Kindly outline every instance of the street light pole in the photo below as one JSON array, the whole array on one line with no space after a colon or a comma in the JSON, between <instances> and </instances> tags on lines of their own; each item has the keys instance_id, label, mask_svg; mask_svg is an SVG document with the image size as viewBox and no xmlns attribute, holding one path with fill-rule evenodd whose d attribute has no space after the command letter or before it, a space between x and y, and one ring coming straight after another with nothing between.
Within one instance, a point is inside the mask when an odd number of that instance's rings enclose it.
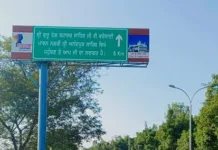
<instances>
[{"instance_id":1,"label":"street light pole","mask_svg":"<svg viewBox=\"0 0 218 150\"><path fill-rule=\"evenodd\" d=\"M209 87L214 87L212 86L206 86L199 89L193 94L192 98L190 98L190 96L186 93L188 92L186 92L182 89L177 87L174 85L169 85L169 87L180 90L181 91L186 95L189 101L189 150L192 150L192 102L195 95L201 90Z\"/></svg>"},{"instance_id":2,"label":"street light pole","mask_svg":"<svg viewBox=\"0 0 218 150\"><path fill-rule=\"evenodd\" d=\"M190 129L189 134L190 138L189 139L189 150L192 150L192 100L190 100L189 113L189 131Z\"/></svg>"}]
</instances>

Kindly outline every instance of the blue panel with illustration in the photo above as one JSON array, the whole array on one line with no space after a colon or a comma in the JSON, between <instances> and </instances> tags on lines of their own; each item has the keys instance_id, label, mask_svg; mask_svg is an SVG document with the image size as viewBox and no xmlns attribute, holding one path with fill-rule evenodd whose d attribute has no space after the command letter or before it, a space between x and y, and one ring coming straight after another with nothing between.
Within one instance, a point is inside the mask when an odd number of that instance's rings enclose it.
<instances>
[{"instance_id":1,"label":"blue panel with illustration","mask_svg":"<svg viewBox=\"0 0 218 150\"><path fill-rule=\"evenodd\" d=\"M149 35L129 35L128 38L128 51L131 52L149 52Z\"/></svg>"}]
</instances>

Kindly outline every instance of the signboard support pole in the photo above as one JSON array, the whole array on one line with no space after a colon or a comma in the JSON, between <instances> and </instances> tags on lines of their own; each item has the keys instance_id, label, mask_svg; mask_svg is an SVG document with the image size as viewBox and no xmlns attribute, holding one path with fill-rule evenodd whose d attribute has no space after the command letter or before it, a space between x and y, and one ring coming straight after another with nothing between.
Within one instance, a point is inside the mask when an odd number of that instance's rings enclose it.
<instances>
[{"instance_id":1,"label":"signboard support pole","mask_svg":"<svg viewBox=\"0 0 218 150\"><path fill-rule=\"evenodd\" d=\"M48 71L48 63L46 62L40 62L39 82L39 105L38 126L38 150L46 150L46 129L47 111L47 89Z\"/></svg>"}]
</instances>

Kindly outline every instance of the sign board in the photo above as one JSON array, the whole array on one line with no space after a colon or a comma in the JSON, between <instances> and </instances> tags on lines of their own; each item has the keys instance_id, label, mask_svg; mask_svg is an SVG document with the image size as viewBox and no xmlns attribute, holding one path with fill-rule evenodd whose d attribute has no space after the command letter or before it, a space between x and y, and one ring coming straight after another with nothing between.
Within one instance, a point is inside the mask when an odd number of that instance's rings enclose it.
<instances>
[{"instance_id":1,"label":"sign board","mask_svg":"<svg viewBox=\"0 0 218 150\"><path fill-rule=\"evenodd\" d=\"M33 27L31 26L13 26L12 40L11 51L11 57L12 59L29 60L31 59L32 49L32 39L33 33L32 31Z\"/></svg>"},{"instance_id":2,"label":"sign board","mask_svg":"<svg viewBox=\"0 0 218 150\"><path fill-rule=\"evenodd\" d=\"M128 56L127 48L128 46L128 29L121 29L99 28L79 28L57 27L34 27L33 36L33 43L32 60L43 61L43 60L52 61L91 61L93 62L98 61L102 62L107 61L113 62L116 61L123 62L127 62Z\"/></svg>"},{"instance_id":3,"label":"sign board","mask_svg":"<svg viewBox=\"0 0 218 150\"><path fill-rule=\"evenodd\" d=\"M137 63L148 63L149 61L149 30L147 29L129 29L128 42L128 62L130 63L132 62Z\"/></svg>"},{"instance_id":4,"label":"sign board","mask_svg":"<svg viewBox=\"0 0 218 150\"><path fill-rule=\"evenodd\" d=\"M110 28L82 28L60 27L17 26L13 26L13 35L12 45L11 58L19 60L21 59L26 60L43 60L60 61L58 60L67 61L98 61L130 63L149 63L149 52L150 48L149 33L149 29L132 28L128 29Z\"/></svg>"}]
</instances>

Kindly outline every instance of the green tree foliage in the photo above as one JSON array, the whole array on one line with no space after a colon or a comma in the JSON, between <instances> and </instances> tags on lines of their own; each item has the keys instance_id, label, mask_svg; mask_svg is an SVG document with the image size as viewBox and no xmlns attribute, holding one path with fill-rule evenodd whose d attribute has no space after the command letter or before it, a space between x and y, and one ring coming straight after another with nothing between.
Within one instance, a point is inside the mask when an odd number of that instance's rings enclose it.
<instances>
[{"instance_id":1,"label":"green tree foliage","mask_svg":"<svg viewBox=\"0 0 218 150\"><path fill-rule=\"evenodd\" d=\"M189 110L187 106L186 106L182 103L174 103L171 105L169 105L167 113L165 119L166 117L166 122L165 122L160 126L156 136L157 138L160 142L159 149L162 150L175 150L177 147L177 140L180 138L183 131L184 130L188 130L189 128Z\"/></svg>"},{"instance_id":2,"label":"green tree foliage","mask_svg":"<svg viewBox=\"0 0 218 150\"><path fill-rule=\"evenodd\" d=\"M113 148L111 144L110 143L103 140L102 140L98 143L93 145L89 150L113 150Z\"/></svg>"},{"instance_id":3,"label":"green tree foliage","mask_svg":"<svg viewBox=\"0 0 218 150\"><path fill-rule=\"evenodd\" d=\"M112 139L112 141L108 142L103 141L103 140L96 144L92 144L94 145L88 150L156 150L159 141L156 139L155 138L155 137L157 130L158 129L156 125L154 125L150 128L148 128L144 130L141 132L137 133L137 135L135 138L131 138L128 136L123 136L125 137L119 136L118 136Z\"/></svg>"},{"instance_id":4,"label":"green tree foliage","mask_svg":"<svg viewBox=\"0 0 218 150\"><path fill-rule=\"evenodd\" d=\"M181 137L177 140L177 146L178 144L177 149L180 150L189 150L189 131L187 130L183 130Z\"/></svg>"},{"instance_id":5,"label":"green tree foliage","mask_svg":"<svg viewBox=\"0 0 218 150\"><path fill-rule=\"evenodd\" d=\"M51 149L54 150L66 150L64 149L68 150L72 150L70 149L77 150L78 148L79 147L75 144L79 141L76 139L81 137L77 137L78 135L77 131L76 131L73 129L69 130L61 129L55 129L57 130L53 130L49 132L48 131L47 137L48 135L48 143L47 145L53 148ZM76 136L71 136L74 135Z\"/></svg>"},{"instance_id":6,"label":"green tree foliage","mask_svg":"<svg viewBox=\"0 0 218 150\"><path fill-rule=\"evenodd\" d=\"M216 87L209 87L207 90L206 96L206 100L201 110L200 109L200 114L197 119L197 124L196 139L197 148L200 150L213 150L218 149L218 88ZM213 75L212 78L212 85L217 85L218 81L218 75Z\"/></svg>"},{"instance_id":7,"label":"green tree foliage","mask_svg":"<svg viewBox=\"0 0 218 150\"><path fill-rule=\"evenodd\" d=\"M108 142L106 142L103 140L102 140L98 143L96 144L92 144L94 145L90 148L88 149L91 150L128 150L128 146L129 138L131 137L127 136L123 136L125 137L120 136L116 136L113 140L112 138L112 141Z\"/></svg>"},{"instance_id":8,"label":"green tree foliage","mask_svg":"<svg viewBox=\"0 0 218 150\"><path fill-rule=\"evenodd\" d=\"M114 138L111 142L113 150L128 150L128 141L129 137L127 136L124 137L118 136Z\"/></svg>"},{"instance_id":9,"label":"green tree foliage","mask_svg":"<svg viewBox=\"0 0 218 150\"><path fill-rule=\"evenodd\" d=\"M47 145L58 150L71 148L81 144L82 140L89 140L93 138L100 138L105 133L102 128L99 114L101 110L96 99L94 97L95 94L102 92L96 79L99 77L98 68L90 66L83 67L79 66L75 66L68 63L66 68L56 79L53 85L48 88L48 109L47 132ZM1 61L0 80L0 138L1 138L11 141L12 145L15 150L36 149L37 137L38 111L38 89L30 79L30 77L35 79L38 84L38 66L33 63L27 65L23 65L24 69L22 69L21 65L17 65L18 62L9 61L5 62ZM60 71L64 64L65 63L49 63L49 84ZM7 58L5 54L10 50L10 38L2 38L0 44L0 49L2 52L1 58ZM62 143L67 146L64 148Z\"/></svg>"},{"instance_id":10,"label":"green tree foliage","mask_svg":"<svg viewBox=\"0 0 218 150\"><path fill-rule=\"evenodd\" d=\"M0 35L0 59L9 58L10 54L11 44L11 38L10 38Z\"/></svg>"},{"instance_id":11,"label":"green tree foliage","mask_svg":"<svg viewBox=\"0 0 218 150\"><path fill-rule=\"evenodd\" d=\"M156 134L158 129L156 125L154 125L150 128L144 129L142 132L136 133L135 144L135 149L139 148L137 147L142 147L143 149L144 150L155 150L158 146L159 142L156 138Z\"/></svg>"}]
</instances>

